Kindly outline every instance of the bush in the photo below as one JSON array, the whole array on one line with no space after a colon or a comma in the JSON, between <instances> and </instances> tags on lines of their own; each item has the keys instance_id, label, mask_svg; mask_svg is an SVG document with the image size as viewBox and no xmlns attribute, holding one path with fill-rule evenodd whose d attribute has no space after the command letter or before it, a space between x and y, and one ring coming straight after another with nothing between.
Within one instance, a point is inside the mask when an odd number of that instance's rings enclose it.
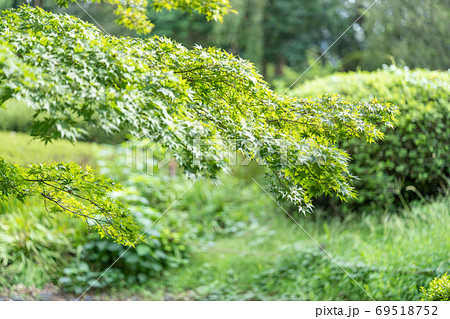
<instances>
[{"instance_id":1,"label":"bush","mask_svg":"<svg viewBox=\"0 0 450 319\"><path fill-rule=\"evenodd\" d=\"M166 210L175 198L173 183L170 183L161 176L150 176L132 170L125 165L124 149L115 150L112 146L101 150L101 159L98 163L101 173L110 175L114 180L122 182L124 189L111 195L116 199L126 204L136 220L146 232L148 242L138 244L134 247L125 247L107 239L96 236L89 237L88 242L80 247L78 256L72 262L70 266L64 269L64 274L57 282L67 291L81 293L92 284L92 288L118 287L122 288L128 285L141 284L160 275L162 271L168 268L177 268L187 262L187 247L183 244L184 240L185 228L177 216L173 217L168 214L158 221L159 216ZM107 268L114 264L114 266L105 273L99 281L95 281Z\"/></svg>"},{"instance_id":2,"label":"bush","mask_svg":"<svg viewBox=\"0 0 450 319\"><path fill-rule=\"evenodd\" d=\"M5 109L0 109L0 130L5 131L25 132L29 132L31 126L32 118L32 113L25 103L12 100L10 100L5 103Z\"/></svg>"},{"instance_id":3,"label":"bush","mask_svg":"<svg viewBox=\"0 0 450 319\"><path fill-rule=\"evenodd\" d=\"M392 66L373 72L360 72L340 73L320 79L308 82L294 90L292 94L299 96L313 96L329 93L335 93L358 100L367 100L375 98L398 105L401 112L395 131L385 130L385 139L371 145L359 141L343 142L343 146L351 155L353 160L350 164L350 172L362 179L355 181L355 186L359 194L358 198L342 205L336 200L320 200L319 204L334 208L335 213L361 209L381 211L386 208L408 206L412 200L433 195L445 188L450 177L450 103L448 99L450 92L450 72L402 69Z\"/></svg>"},{"instance_id":4,"label":"bush","mask_svg":"<svg viewBox=\"0 0 450 319\"><path fill-rule=\"evenodd\" d=\"M82 294L87 288L100 289L122 282L124 278L123 273L118 269L109 269L106 273L102 272L96 272L91 269L90 265L85 262L81 262L78 260L72 262L69 267L65 268L63 272L65 274L58 279L58 283L65 291L77 294Z\"/></svg>"},{"instance_id":5,"label":"bush","mask_svg":"<svg viewBox=\"0 0 450 319\"><path fill-rule=\"evenodd\" d=\"M428 290L421 286L421 291L423 295L422 301L450 301L450 279L446 273L440 278L434 278L434 280L430 282Z\"/></svg>"},{"instance_id":6,"label":"bush","mask_svg":"<svg viewBox=\"0 0 450 319\"><path fill-rule=\"evenodd\" d=\"M142 243L130 248L125 247L105 239L91 238L88 243L80 247L80 256L74 259L70 265L64 269L64 275L59 278L58 282L64 290L80 294L91 285L94 288L116 287L123 288L133 284L141 284L160 275L163 270L168 267L175 268L188 261L185 257L186 249L172 233L166 233L152 240L147 244ZM112 265L112 269L107 269ZM97 280L101 275L101 279Z\"/></svg>"},{"instance_id":7,"label":"bush","mask_svg":"<svg viewBox=\"0 0 450 319\"><path fill-rule=\"evenodd\" d=\"M8 100L5 104L5 108L0 110L0 131L8 131L29 133L32 125L33 114L33 110L26 105L25 103L14 100ZM92 126L86 123L80 127L88 133L81 140L86 142L90 142L110 144L119 144L125 141L125 133L106 134L104 130Z\"/></svg>"}]
</instances>

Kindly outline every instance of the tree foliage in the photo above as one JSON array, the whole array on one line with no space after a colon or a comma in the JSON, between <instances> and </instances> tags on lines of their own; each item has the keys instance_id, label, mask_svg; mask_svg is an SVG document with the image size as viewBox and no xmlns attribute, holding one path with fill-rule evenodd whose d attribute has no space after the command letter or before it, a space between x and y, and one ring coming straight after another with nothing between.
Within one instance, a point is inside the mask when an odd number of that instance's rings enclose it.
<instances>
[{"instance_id":1,"label":"tree foliage","mask_svg":"<svg viewBox=\"0 0 450 319\"><path fill-rule=\"evenodd\" d=\"M212 20L222 22L223 20L223 16L227 14L235 11L231 9L230 5L229 0L216 0L212 1L194 0L153 0L152 5L155 10L158 11L164 8L169 10L176 9L180 9L191 13L195 11L205 15L207 20Z\"/></svg>"},{"instance_id":2,"label":"tree foliage","mask_svg":"<svg viewBox=\"0 0 450 319\"><path fill-rule=\"evenodd\" d=\"M363 66L367 69L376 69L383 63L389 62L389 55L398 60L403 61L410 67L419 68L417 67L446 70L450 67L450 58L448 53L450 46L450 41L448 35L448 22L450 18L450 0L404 0L394 1L380 0L367 14L363 27L366 35L367 48L362 59Z\"/></svg>"},{"instance_id":3,"label":"tree foliage","mask_svg":"<svg viewBox=\"0 0 450 319\"><path fill-rule=\"evenodd\" d=\"M101 237L106 236L114 238L120 243L127 245L133 245L141 240L140 229L134 222L128 210L120 203L104 195L114 190L121 189L119 185L104 177L94 174L92 169L83 170L75 163L65 164L60 163L48 165L40 164L32 165L27 168L23 168L6 162L0 158L0 188L2 192L0 196L0 201L4 201L13 196L22 201L31 196L39 196L44 199L49 213L66 212L87 222L98 231Z\"/></svg>"},{"instance_id":4,"label":"tree foliage","mask_svg":"<svg viewBox=\"0 0 450 319\"><path fill-rule=\"evenodd\" d=\"M223 23L208 24L197 16L188 19L182 12L168 12L152 17L155 24L155 32L175 39L186 45L198 44L221 47L232 53L250 60L264 71L268 65L275 65L278 73L282 72L283 66L287 65L295 69L307 68L309 55L318 56L341 35L344 30L357 18L359 6L346 0L305 0L301 1L291 0L276 1L272 0L231 0L232 7L239 13L225 16ZM356 37L356 32L350 28L326 55L322 61L335 62L351 51L360 50L361 43Z\"/></svg>"},{"instance_id":5,"label":"tree foliage","mask_svg":"<svg viewBox=\"0 0 450 319\"><path fill-rule=\"evenodd\" d=\"M89 3L102 4L114 8L114 13L117 17L115 22L131 30L135 30L139 34L147 34L151 32L154 26L147 13L149 6L152 10L159 11L162 9L173 10L181 10L191 13L196 12L206 17L207 20L222 21L224 15L233 11L228 0L210 0L206 1L200 0L153 0L149 2L148 0L92 0L87 2L87 6ZM0 9L7 8L11 6L17 7L22 4L32 2L35 6L44 7L53 10L57 6L62 8L66 8L72 3L76 3L81 7L77 0L11 0L0 0Z\"/></svg>"},{"instance_id":6,"label":"tree foliage","mask_svg":"<svg viewBox=\"0 0 450 319\"><path fill-rule=\"evenodd\" d=\"M347 169L349 158L348 154L335 146L336 140L360 138L370 142L382 138L383 134L378 127L381 122L390 127L398 111L395 106L380 103L375 99L368 102L349 101L335 95L329 95L319 98L299 99L276 95L265 83L252 64L219 49L195 47L189 50L177 43L162 37L144 39L111 37L103 34L95 27L70 16L49 13L39 8L23 6L18 9L3 12L0 21L2 44L0 56L0 103L13 98L27 103L33 110L34 116L31 134L47 142L61 137L75 141L84 134L82 124L87 121L109 132L126 131L136 135L157 135L160 143L174 154L175 158L188 175L217 178L220 171L226 169L229 159L224 151L232 147L250 159L262 159L268 166L268 176L272 189L279 197L290 200L304 212L312 208L311 199L321 194L335 194L342 199L355 196L351 176ZM125 243L132 243L136 236L127 237L126 232L119 232L132 224L126 215L120 215L121 205L112 203L107 207L109 199L107 193L116 186L88 172L88 177L100 183L94 192L89 183L77 182L75 176L84 176L74 165L67 166L69 172L55 170L60 166L46 167L33 166L24 172L6 163L1 168L3 198L15 196L22 199L28 195L51 192L51 197L56 199L56 206L68 205L87 213L88 219L93 219L100 215L112 222L109 233L99 228L102 233L115 237ZM87 200L67 193L65 184L76 189L77 195L82 196L92 192L96 204L90 209L75 202ZM19 185L26 183L38 183L34 192L15 191L10 180ZM200 152L196 144L199 139L208 145ZM55 187L41 185L47 181L46 173ZM61 173L63 184L57 175Z\"/></svg>"}]
</instances>

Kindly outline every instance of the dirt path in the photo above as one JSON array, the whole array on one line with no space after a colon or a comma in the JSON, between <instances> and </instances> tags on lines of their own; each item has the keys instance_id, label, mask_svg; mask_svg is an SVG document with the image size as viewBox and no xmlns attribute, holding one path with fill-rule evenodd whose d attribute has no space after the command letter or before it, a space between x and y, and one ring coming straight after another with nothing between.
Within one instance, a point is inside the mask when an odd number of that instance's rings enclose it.
<instances>
[{"instance_id":1,"label":"dirt path","mask_svg":"<svg viewBox=\"0 0 450 319\"><path fill-rule=\"evenodd\" d=\"M60 290L57 286L50 284L45 285L41 290L35 287L26 287L22 284L18 284L6 290L0 291L0 301L70 301L75 301L80 296L78 295L66 293ZM79 300L89 301L98 300L141 300L141 298L136 296L121 298L112 298L109 294L104 293L94 295L86 294Z\"/></svg>"}]
</instances>

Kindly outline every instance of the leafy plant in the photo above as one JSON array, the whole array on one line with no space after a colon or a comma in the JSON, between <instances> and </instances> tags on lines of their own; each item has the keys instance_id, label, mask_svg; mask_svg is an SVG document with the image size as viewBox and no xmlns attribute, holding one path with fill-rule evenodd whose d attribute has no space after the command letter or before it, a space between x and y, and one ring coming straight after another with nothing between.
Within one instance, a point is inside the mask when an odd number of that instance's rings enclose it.
<instances>
[{"instance_id":1,"label":"leafy plant","mask_svg":"<svg viewBox=\"0 0 450 319\"><path fill-rule=\"evenodd\" d=\"M446 272L442 277L438 278L437 277L431 281L428 288L421 287L421 291L423 295L422 300L425 301L450 301L450 279Z\"/></svg>"},{"instance_id":2,"label":"leafy plant","mask_svg":"<svg viewBox=\"0 0 450 319\"><path fill-rule=\"evenodd\" d=\"M12 100L8 100L5 104L5 109L0 109L0 130L5 131L20 132L29 133L32 125L33 118L33 114L29 107L24 103ZM79 139L85 142L90 142L110 144L119 144L126 141L125 134L117 133L112 135L105 132L97 127L90 126L89 123L84 123L81 129L86 131L87 135ZM37 141L32 141L28 136L28 140L35 146ZM55 143L59 145L69 145L70 141L66 144L62 143ZM41 152L45 153L45 149L43 146ZM67 147L61 154L65 154ZM72 143L72 149L75 147ZM46 161L44 157L42 161ZM54 147L54 144L50 145ZM6 155L2 152L4 156Z\"/></svg>"},{"instance_id":3,"label":"leafy plant","mask_svg":"<svg viewBox=\"0 0 450 319\"><path fill-rule=\"evenodd\" d=\"M21 204L17 201L10 201L0 205L0 270L1 276L0 285L6 287L15 284L22 283L29 286L34 285L40 286L58 276L70 255L75 252L74 246L85 242L85 231L76 220L71 220L66 214L56 219L51 218L42 206L33 201L26 206Z\"/></svg>"},{"instance_id":4,"label":"leafy plant","mask_svg":"<svg viewBox=\"0 0 450 319\"><path fill-rule=\"evenodd\" d=\"M158 220L162 213L168 208L176 195L172 185L177 186L177 183L170 183L162 176L152 176L140 173L125 166L126 159L124 149L119 148L107 147L100 152L99 169L125 185L123 189L112 194L114 199L127 205L134 219L145 232L145 236L149 239L144 243L139 243L132 247L127 248L106 238L97 238L91 235L85 244L80 245L77 256L72 262L70 266L64 269L64 275L57 280L63 289L80 294L92 284L94 288L101 289L115 287L123 288L128 285L141 284L161 275L162 272L168 268L176 268L187 263L188 259L188 249L184 244L185 238L184 233L187 228L183 223L184 219L180 219L178 215L172 218L169 214L160 221ZM184 181L177 179L178 187ZM97 283L94 281L104 273ZM113 264L113 268L105 272Z\"/></svg>"},{"instance_id":5,"label":"leafy plant","mask_svg":"<svg viewBox=\"0 0 450 319\"><path fill-rule=\"evenodd\" d=\"M124 287L131 284L141 284L160 275L167 268L176 268L187 263L187 247L183 244L180 233L161 225L149 228L160 215L148 209L145 215L145 207L131 207L137 221L147 227L145 234L152 238L145 243L140 243L133 247L125 247L115 242L105 239L90 237L87 243L79 247L78 257L73 260L70 266L64 269L64 275L58 279L58 283L66 290L81 293L93 283L93 288L101 289L108 287ZM115 265L112 269L108 269L111 265ZM99 281L94 281L102 275Z\"/></svg>"},{"instance_id":6,"label":"leafy plant","mask_svg":"<svg viewBox=\"0 0 450 319\"><path fill-rule=\"evenodd\" d=\"M130 29L136 30L137 33L144 34L148 33L152 30L154 26L148 18L146 14L148 5L149 5L147 0L95 0L95 2L103 2L111 4L115 7L115 13L117 17L116 23ZM205 15L208 20L214 20L221 21L223 16L229 12L233 12L230 7L228 0L211 0L207 2L196 0L192 1L184 0L153 0L151 3L152 8L157 11L161 10L163 8L170 10L175 9L180 9L186 11L197 11L200 13ZM66 7L76 0L54 0L62 7Z\"/></svg>"},{"instance_id":7,"label":"leafy plant","mask_svg":"<svg viewBox=\"0 0 450 319\"><path fill-rule=\"evenodd\" d=\"M73 262L63 270L63 276L59 277L58 283L65 291L72 292L76 294L82 294L87 288L100 289L105 288L109 286L123 282L124 276L118 269L111 269L105 273L92 271L88 263L77 261L79 262ZM101 275L101 280L96 280L100 277Z\"/></svg>"},{"instance_id":8,"label":"leafy plant","mask_svg":"<svg viewBox=\"0 0 450 319\"><path fill-rule=\"evenodd\" d=\"M64 211L88 223L102 236L108 236L114 238L120 243L132 245L141 240L140 229L134 222L130 214L121 203L113 200L107 194L120 187L113 182L101 176L95 175L92 169L82 170L76 163L64 164L32 164L27 169L6 162L0 158L0 190L1 188L0 200L4 201L11 197L15 197L23 203L28 196L41 196L45 201L47 211L54 214Z\"/></svg>"}]
</instances>

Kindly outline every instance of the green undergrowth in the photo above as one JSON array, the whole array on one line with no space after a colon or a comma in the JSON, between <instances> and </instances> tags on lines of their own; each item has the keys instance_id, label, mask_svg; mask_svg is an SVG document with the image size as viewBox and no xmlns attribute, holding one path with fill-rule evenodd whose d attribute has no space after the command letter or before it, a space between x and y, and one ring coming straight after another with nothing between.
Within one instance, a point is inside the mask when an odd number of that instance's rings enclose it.
<instances>
[{"instance_id":1,"label":"green undergrowth","mask_svg":"<svg viewBox=\"0 0 450 319\"><path fill-rule=\"evenodd\" d=\"M261 216L258 222L259 226L242 234L224 237L208 245L197 245L189 267L167 272L160 280L151 283L141 290L149 298L161 298L169 294L176 299L221 300L368 300L372 297L377 300L420 300L420 287L424 286L436 276L441 275L450 268L448 224L450 220L450 197L444 197L434 202L417 206L403 215L386 215L383 219L379 216L349 217L344 221L336 220L313 222L306 217L298 221L303 229L283 216L283 211L275 208L273 214ZM346 270L358 283L354 282L345 272ZM326 252L330 254L339 264L335 263ZM318 242L313 241L306 232Z\"/></svg>"},{"instance_id":2,"label":"green undergrowth","mask_svg":"<svg viewBox=\"0 0 450 319\"><path fill-rule=\"evenodd\" d=\"M37 199L32 198L24 203L14 200L0 204L0 288L5 288L20 284L31 286L41 287L61 274L62 269L76 253L77 245L85 241L89 231L77 220L71 218L66 214L50 214L46 211L45 204ZM40 141L34 140L28 135L14 132L0 132L0 154L5 159L20 165L43 162L51 163L63 161L68 162L74 161L82 165L96 166L96 155L98 148L96 144L79 143L75 146L67 141L57 141L46 145Z\"/></svg>"},{"instance_id":3,"label":"green undergrowth","mask_svg":"<svg viewBox=\"0 0 450 319\"><path fill-rule=\"evenodd\" d=\"M100 153L90 153L89 162L95 163L100 172L123 184L125 189L112 195L127 204L137 220L152 238L149 242L130 249L88 292L88 296L106 296L111 299L132 298L155 300L369 300L371 295L376 300L421 300L420 287L426 287L435 277L439 277L450 270L448 225L450 221L450 199L447 194L428 202L416 202L410 210L400 210L394 214L381 211L377 214L350 213L341 218L332 218L324 212L317 211L312 215L293 215L297 223L293 222L250 177L254 177L264 186L259 168L234 167L231 175L223 176L221 185L215 185L206 180L193 181L184 178L178 168L171 170L165 167L154 175L144 174L126 166L125 149L81 144L76 146L74 153L100 148ZM12 200L0 207L0 286L6 288L22 283L27 286L41 287L50 281L65 291L77 294L88 288L126 249L90 233L83 225L65 215L49 215L42 203L32 200L24 205ZM25 139L12 135L18 143L5 146L18 151L12 154L18 159ZM54 160L60 155L58 148L38 146L48 151L48 160ZM3 139L11 133L1 133ZM357 280L357 285L345 272ZM333 262L327 252L340 264Z\"/></svg>"},{"instance_id":4,"label":"green undergrowth","mask_svg":"<svg viewBox=\"0 0 450 319\"><path fill-rule=\"evenodd\" d=\"M32 199L25 203L20 203L15 200L0 205L0 288L5 288L20 284L27 286L41 287L52 280L61 273L61 270L75 254L77 244L84 241L87 234L86 229L80 221L70 218L67 214L49 215L40 201Z\"/></svg>"}]
</instances>

